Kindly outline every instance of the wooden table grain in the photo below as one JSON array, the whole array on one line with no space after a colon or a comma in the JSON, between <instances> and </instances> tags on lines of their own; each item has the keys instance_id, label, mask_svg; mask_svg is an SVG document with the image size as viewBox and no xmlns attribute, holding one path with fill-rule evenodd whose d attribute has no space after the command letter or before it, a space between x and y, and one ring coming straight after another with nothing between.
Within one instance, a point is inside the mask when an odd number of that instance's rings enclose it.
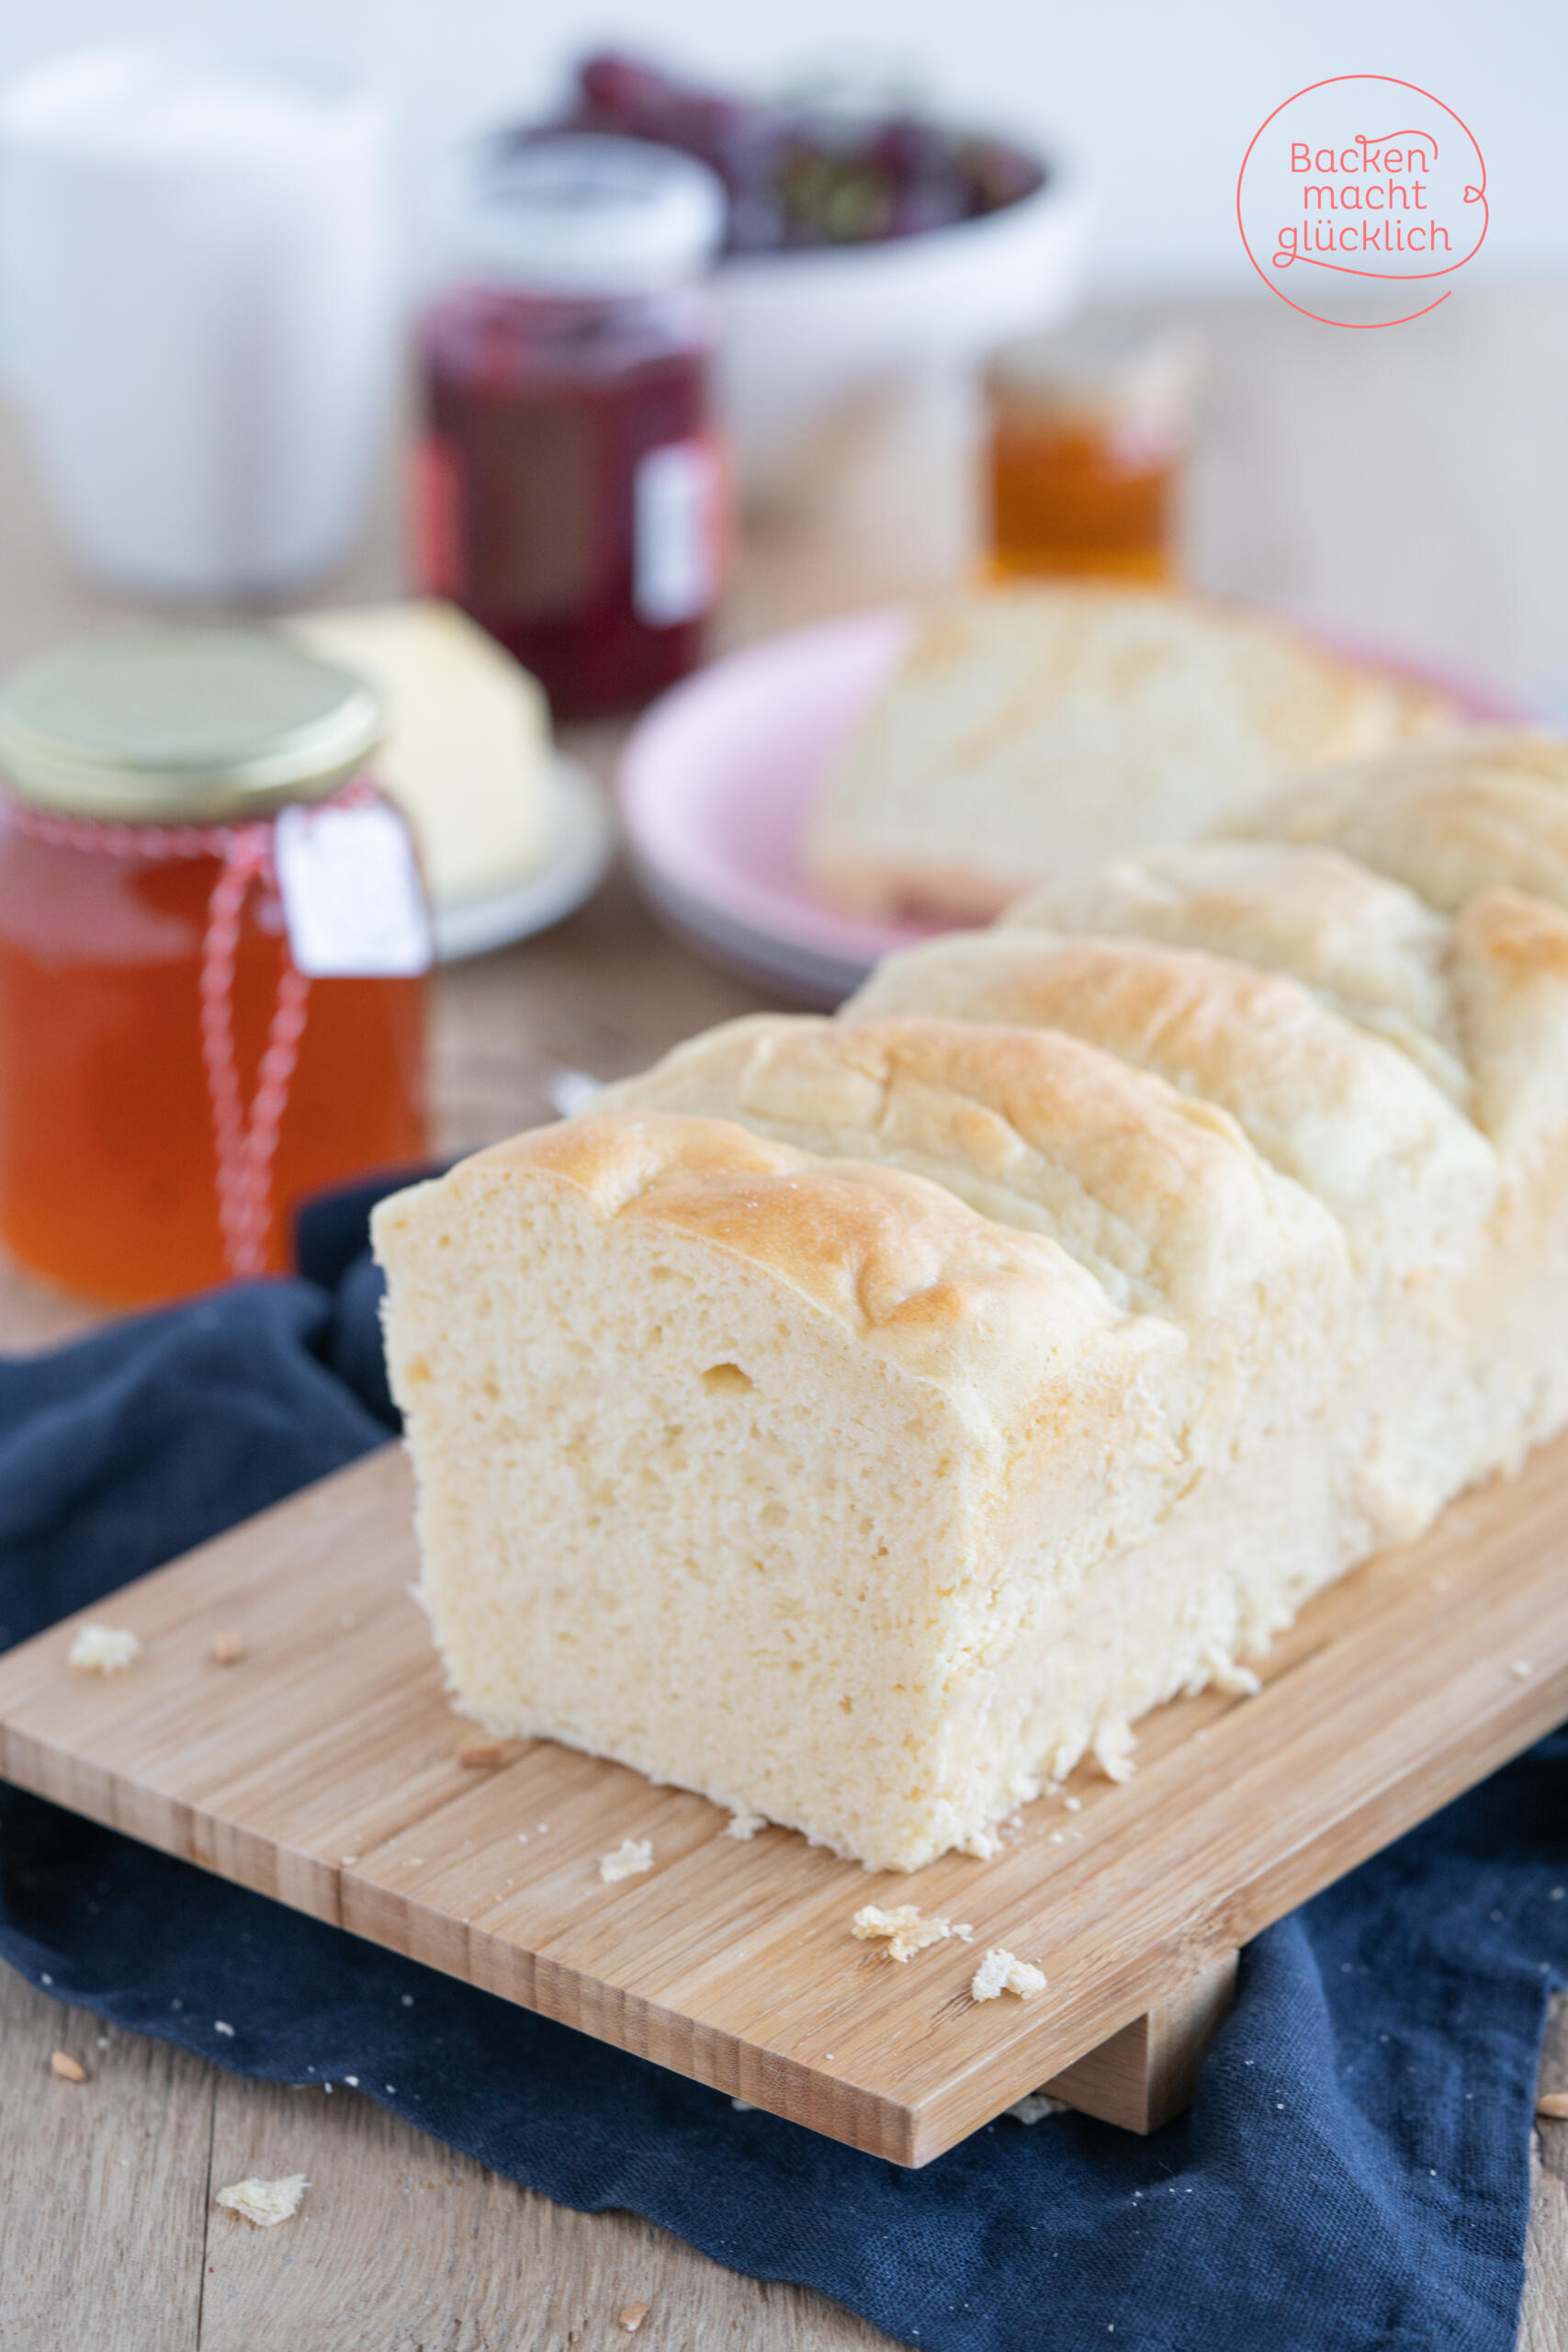
<instances>
[{"instance_id":1,"label":"wooden table grain","mask_svg":"<svg viewBox=\"0 0 1568 2352\"><path fill-rule=\"evenodd\" d=\"M618 2313L646 2301L638 2343L691 2352L856 2352L889 2339L817 2295L735 2277L636 2216L574 2214L491 2174L356 2096L255 2084L96 2021L0 1970L0 2347L13 2352L558 2352L627 2341ZM1189 489L1189 567L1202 586L1273 600L1484 677L1568 718L1568 287L1481 287L1410 326L1366 335L1316 326L1267 301L1193 306L1211 355L1201 434ZM548 1087L561 1068L619 1076L701 1026L768 1002L761 991L705 964L660 930L618 875L591 906L546 937L442 974L436 1005L437 1106L444 1142L467 1147L548 1114ZM821 455L814 496L754 521L742 538L721 632L729 642L953 578L973 554L973 493L946 411L870 407ZM15 422L0 416L0 666L126 610L70 573ZM1568 2123L1538 2132L1520 2352L1568 2352ZM0 1347L41 1347L88 1326L92 1316L0 1266ZM260 2233L211 2206L212 2191L237 2177L299 2171L313 2184L295 2222ZM400 579L400 519L389 488L353 561L320 602L393 594ZM1568 2091L1568 2008L1559 2006L1542 2056L1542 2087ZM581 729L570 748L607 777L617 734ZM85 2068L81 2085L50 2071L55 2049Z\"/></svg>"}]
</instances>

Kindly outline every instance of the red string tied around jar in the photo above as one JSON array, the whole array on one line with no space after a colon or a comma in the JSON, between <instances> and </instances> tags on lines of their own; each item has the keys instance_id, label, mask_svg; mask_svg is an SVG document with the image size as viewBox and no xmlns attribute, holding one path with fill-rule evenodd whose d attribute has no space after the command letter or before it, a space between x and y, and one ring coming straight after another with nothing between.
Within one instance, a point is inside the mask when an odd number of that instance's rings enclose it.
<instances>
[{"instance_id":1,"label":"red string tied around jar","mask_svg":"<svg viewBox=\"0 0 1568 2352\"><path fill-rule=\"evenodd\" d=\"M216 826L130 824L62 816L6 795L0 797L0 814L7 825L51 846L142 862L208 858L217 861L220 870L209 900L200 956L199 992L201 1049L211 1117L219 1221L227 1269L234 1279L252 1279L265 1273L272 1221L272 1168L307 1020L310 980L296 967L285 938L276 995L249 1107L243 1102L235 1046L233 1008L236 961L244 907L253 887L276 889L274 818ZM369 780L356 777L319 806L346 808L367 805L378 797Z\"/></svg>"}]
</instances>

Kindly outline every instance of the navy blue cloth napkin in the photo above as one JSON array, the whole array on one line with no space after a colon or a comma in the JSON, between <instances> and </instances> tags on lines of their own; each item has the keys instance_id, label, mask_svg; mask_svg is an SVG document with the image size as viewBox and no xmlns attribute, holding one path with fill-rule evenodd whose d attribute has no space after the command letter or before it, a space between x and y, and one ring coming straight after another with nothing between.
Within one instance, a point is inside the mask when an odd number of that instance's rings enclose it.
<instances>
[{"instance_id":1,"label":"navy blue cloth napkin","mask_svg":"<svg viewBox=\"0 0 1568 2352\"><path fill-rule=\"evenodd\" d=\"M636 2209L736 2269L808 2284L935 2352L1511 2352L1520 2287L1534 2072L1545 2002L1568 1969L1568 1736L1558 1735L1259 1939L1244 1956L1237 2007L1210 2056L1191 2113L1145 2142L1073 2115L997 2122L919 2173L861 2155L199 1872L15 1791L0 1791L0 1957L52 1993L244 2073L299 2083L356 2080L370 2096L489 2165L570 2206ZM0 1645L20 1639L383 1442L394 1422L381 1372L361 1194L306 1219L300 1279L247 1285L118 1327L36 1361L0 1363Z\"/></svg>"}]
</instances>

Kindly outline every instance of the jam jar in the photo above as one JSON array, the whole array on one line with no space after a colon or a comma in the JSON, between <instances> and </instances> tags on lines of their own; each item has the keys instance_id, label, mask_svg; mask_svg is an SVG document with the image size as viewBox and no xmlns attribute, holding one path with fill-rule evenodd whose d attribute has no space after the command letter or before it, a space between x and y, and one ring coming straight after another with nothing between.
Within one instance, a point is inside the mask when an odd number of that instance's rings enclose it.
<instances>
[{"instance_id":1,"label":"jam jar","mask_svg":"<svg viewBox=\"0 0 1568 2352\"><path fill-rule=\"evenodd\" d=\"M407 1167L426 1156L423 974L430 958L429 920L406 827L365 772L384 724L375 693L355 675L263 630L174 629L111 635L31 662L0 688L0 1243L24 1267L107 1306L144 1305L289 1263L289 1210L305 1193L374 1170Z\"/></svg>"},{"instance_id":2,"label":"jam jar","mask_svg":"<svg viewBox=\"0 0 1568 2352\"><path fill-rule=\"evenodd\" d=\"M422 322L425 417L415 490L416 564L426 590L459 604L542 682L558 720L635 708L694 667L719 579L724 477L710 422L711 310L702 277L722 237L725 198L717 179L696 161L644 141L585 134L542 134L482 141L458 157L446 181L439 224L448 256L447 283Z\"/></svg>"}]
</instances>

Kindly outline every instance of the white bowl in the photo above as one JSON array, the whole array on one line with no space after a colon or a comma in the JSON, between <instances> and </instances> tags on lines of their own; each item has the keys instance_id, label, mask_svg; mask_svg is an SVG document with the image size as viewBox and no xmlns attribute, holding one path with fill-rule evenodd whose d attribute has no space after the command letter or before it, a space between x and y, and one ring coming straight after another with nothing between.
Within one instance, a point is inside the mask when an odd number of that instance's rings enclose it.
<instances>
[{"instance_id":1,"label":"white bowl","mask_svg":"<svg viewBox=\"0 0 1568 2352\"><path fill-rule=\"evenodd\" d=\"M1069 310L1080 288L1094 200L1080 174L1049 147L1050 176L1035 193L975 220L882 243L733 258L720 266L716 280L721 328L718 375L719 403L744 490L766 489L840 403L919 375L969 367L1010 335L1051 325Z\"/></svg>"}]
</instances>

